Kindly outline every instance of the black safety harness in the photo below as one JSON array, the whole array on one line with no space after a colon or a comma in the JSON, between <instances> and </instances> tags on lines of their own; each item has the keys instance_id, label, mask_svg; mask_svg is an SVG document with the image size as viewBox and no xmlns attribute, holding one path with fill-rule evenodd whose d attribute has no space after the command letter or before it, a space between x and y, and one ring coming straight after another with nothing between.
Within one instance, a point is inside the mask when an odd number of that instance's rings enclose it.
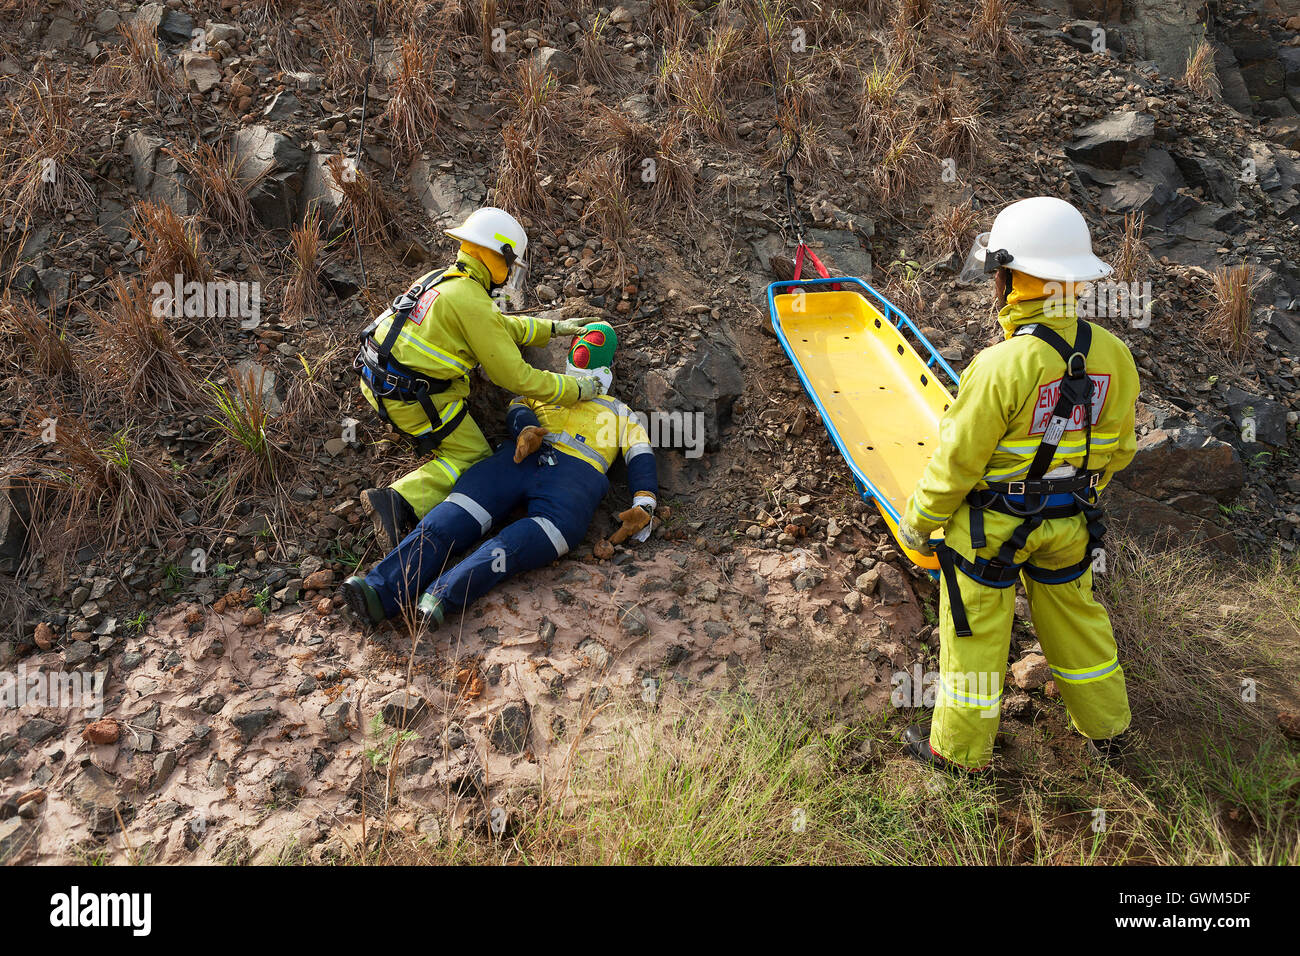
<instances>
[{"instance_id":1,"label":"black safety harness","mask_svg":"<svg viewBox=\"0 0 1300 956\"><path fill-rule=\"evenodd\" d=\"M1104 536L1103 514L1097 503L1097 488L1102 472L1087 470L1091 442L1093 385L1085 364L1093 332L1089 322L1078 320L1078 333L1072 347L1054 330L1038 323L1017 329L1015 336L1030 335L1054 347L1065 363L1059 394L1044 434L1024 480L1009 482L988 482L986 488L973 491L966 498L971 507L971 545L973 553L988 546L984 529L984 510L992 510L1024 519L992 558L968 560L944 542L936 546L956 635L970 637L972 633L954 572L958 569L980 583L999 589L1014 585L1022 568L1032 580L1046 584L1062 584L1076 579L1089 568ZM1015 555L1044 520L1071 516L1084 513L1089 537L1086 553L1080 561L1060 569L1045 569L1025 562L1015 563ZM1082 407L1085 436L1083 465L1077 474L1065 478L1044 479L1076 409Z\"/></svg>"},{"instance_id":2,"label":"black safety harness","mask_svg":"<svg viewBox=\"0 0 1300 956\"><path fill-rule=\"evenodd\" d=\"M424 293L445 280L458 277L474 278L454 267L435 277L430 273L415 281L408 290L394 300L390 309L380 315L360 333L360 347L352 367L372 390L380 417L388 426L406 438L421 455L428 454L459 426L466 414L466 407L463 403L455 414L444 422L432 399L433 395L443 392L457 380L434 378L409 367L392 357L392 350L405 324ZM385 400L419 404L433 428L430 432L418 436L404 431L392 421L385 407ZM376 340L375 333L378 327L390 314L393 319L382 341Z\"/></svg>"}]
</instances>

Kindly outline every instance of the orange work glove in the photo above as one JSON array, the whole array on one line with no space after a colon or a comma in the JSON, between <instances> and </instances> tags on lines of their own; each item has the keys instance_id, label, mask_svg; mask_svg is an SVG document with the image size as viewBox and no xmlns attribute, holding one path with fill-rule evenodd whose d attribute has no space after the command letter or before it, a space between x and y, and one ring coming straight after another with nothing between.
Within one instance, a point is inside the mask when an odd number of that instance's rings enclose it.
<instances>
[{"instance_id":1,"label":"orange work glove","mask_svg":"<svg viewBox=\"0 0 1300 956\"><path fill-rule=\"evenodd\" d=\"M527 457L535 452L541 447L544 437L550 433L546 428L539 426L529 426L525 427L519 434L516 441L516 447L513 459L514 463L520 463Z\"/></svg>"}]
</instances>

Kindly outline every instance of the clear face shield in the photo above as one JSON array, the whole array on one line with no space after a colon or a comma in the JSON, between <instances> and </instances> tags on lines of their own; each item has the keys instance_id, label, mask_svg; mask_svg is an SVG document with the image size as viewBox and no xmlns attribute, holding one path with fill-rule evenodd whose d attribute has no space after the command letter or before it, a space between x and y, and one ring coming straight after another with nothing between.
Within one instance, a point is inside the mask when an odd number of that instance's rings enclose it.
<instances>
[{"instance_id":1,"label":"clear face shield","mask_svg":"<svg viewBox=\"0 0 1300 956\"><path fill-rule=\"evenodd\" d=\"M524 306L524 299L528 273L528 266L526 260L516 258L510 266L506 280L492 292L492 296L496 301L502 312L512 312L521 310Z\"/></svg>"},{"instance_id":2,"label":"clear face shield","mask_svg":"<svg viewBox=\"0 0 1300 956\"><path fill-rule=\"evenodd\" d=\"M963 284L979 284L987 278L986 257L988 250L989 232L983 232L978 235L966 257L957 281Z\"/></svg>"}]
</instances>

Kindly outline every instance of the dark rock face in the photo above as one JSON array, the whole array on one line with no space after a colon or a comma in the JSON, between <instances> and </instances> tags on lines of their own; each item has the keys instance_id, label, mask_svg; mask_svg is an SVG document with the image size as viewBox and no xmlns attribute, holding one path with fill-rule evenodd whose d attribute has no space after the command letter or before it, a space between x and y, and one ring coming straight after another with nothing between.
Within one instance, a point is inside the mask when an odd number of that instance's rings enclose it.
<instances>
[{"instance_id":1,"label":"dark rock face","mask_svg":"<svg viewBox=\"0 0 1300 956\"><path fill-rule=\"evenodd\" d=\"M300 208L307 157L288 137L265 126L240 128L233 136L232 146L240 177L243 181L255 183L249 195L250 201L260 221L269 228L290 228L296 221Z\"/></svg>"}]
</instances>

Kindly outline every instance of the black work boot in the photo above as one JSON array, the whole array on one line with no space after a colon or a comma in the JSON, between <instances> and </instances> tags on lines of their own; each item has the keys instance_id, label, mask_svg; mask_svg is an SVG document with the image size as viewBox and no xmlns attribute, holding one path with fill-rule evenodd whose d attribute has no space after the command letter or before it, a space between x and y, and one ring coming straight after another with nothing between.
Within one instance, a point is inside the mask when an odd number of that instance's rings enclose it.
<instances>
[{"instance_id":1,"label":"black work boot","mask_svg":"<svg viewBox=\"0 0 1300 956\"><path fill-rule=\"evenodd\" d=\"M917 724L907 727L901 736L907 753L919 762L954 775L961 776L971 775L975 772L949 761L934 751L930 744L930 726Z\"/></svg>"},{"instance_id":2,"label":"black work boot","mask_svg":"<svg viewBox=\"0 0 1300 956\"><path fill-rule=\"evenodd\" d=\"M392 488L363 490L360 497L363 510L371 519L375 529L377 543L386 554L394 550L418 523L418 517L403 496Z\"/></svg>"},{"instance_id":3,"label":"black work boot","mask_svg":"<svg viewBox=\"0 0 1300 956\"><path fill-rule=\"evenodd\" d=\"M1125 759L1132 751L1132 741L1126 731L1111 738L1087 740L1086 750L1094 762L1122 772L1124 768Z\"/></svg>"},{"instance_id":4,"label":"black work boot","mask_svg":"<svg viewBox=\"0 0 1300 956\"><path fill-rule=\"evenodd\" d=\"M368 585L363 577L356 575L346 578L341 587L341 592L348 607L360 620L375 624L382 623L387 617L379 594L372 586Z\"/></svg>"}]
</instances>

